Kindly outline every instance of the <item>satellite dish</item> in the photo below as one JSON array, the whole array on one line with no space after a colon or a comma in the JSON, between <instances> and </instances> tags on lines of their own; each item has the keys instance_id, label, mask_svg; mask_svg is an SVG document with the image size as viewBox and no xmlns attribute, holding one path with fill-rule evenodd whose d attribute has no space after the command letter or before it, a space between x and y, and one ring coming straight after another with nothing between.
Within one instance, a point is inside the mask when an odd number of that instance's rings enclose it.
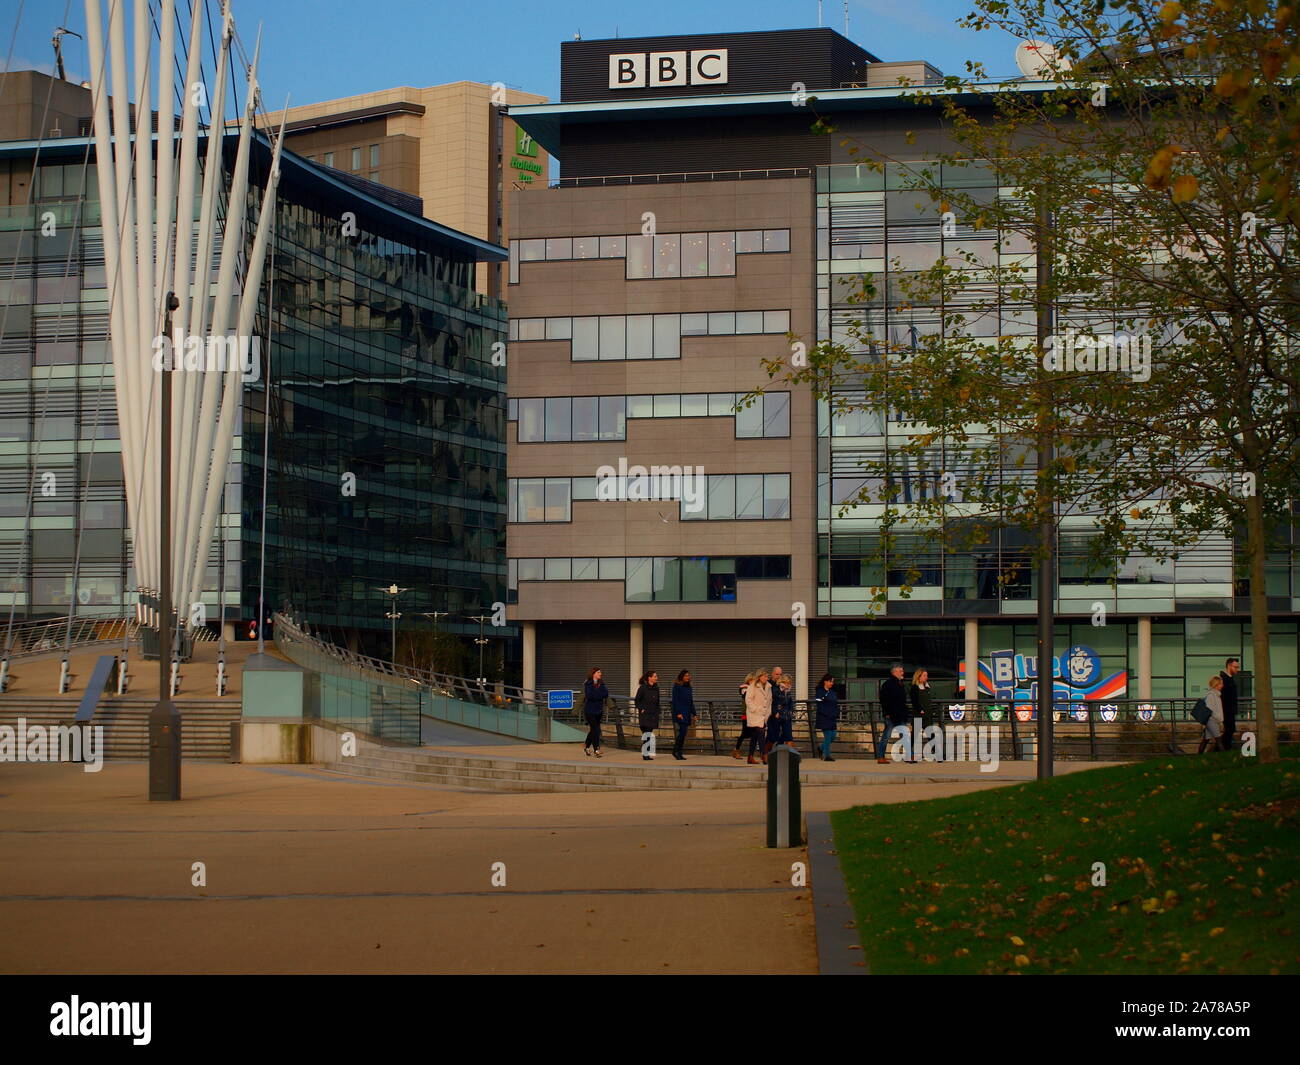
<instances>
[{"instance_id":1,"label":"satellite dish","mask_svg":"<svg viewBox=\"0 0 1300 1065\"><path fill-rule=\"evenodd\" d=\"M1019 43L1015 54L1015 61L1020 72L1028 78L1037 78L1072 68L1069 59L1060 55L1058 49L1048 42L1037 40L1030 40Z\"/></svg>"}]
</instances>

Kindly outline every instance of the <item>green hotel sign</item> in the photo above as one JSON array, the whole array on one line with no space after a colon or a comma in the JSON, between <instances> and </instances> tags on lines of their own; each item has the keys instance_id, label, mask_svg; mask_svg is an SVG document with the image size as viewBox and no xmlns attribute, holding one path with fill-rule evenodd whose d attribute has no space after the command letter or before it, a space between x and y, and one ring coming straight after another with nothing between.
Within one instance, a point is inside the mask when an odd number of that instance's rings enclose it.
<instances>
[{"instance_id":1,"label":"green hotel sign","mask_svg":"<svg viewBox=\"0 0 1300 1065\"><path fill-rule=\"evenodd\" d=\"M534 180L534 175L540 176L542 172L541 164L535 160L539 149L532 137L522 127L515 125L515 151L510 163L521 182L530 183Z\"/></svg>"}]
</instances>

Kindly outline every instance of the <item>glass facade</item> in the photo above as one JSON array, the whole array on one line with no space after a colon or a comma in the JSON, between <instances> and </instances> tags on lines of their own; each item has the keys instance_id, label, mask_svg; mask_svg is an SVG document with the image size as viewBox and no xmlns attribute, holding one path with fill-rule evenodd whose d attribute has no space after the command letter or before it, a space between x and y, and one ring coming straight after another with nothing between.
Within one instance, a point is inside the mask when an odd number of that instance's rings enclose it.
<instances>
[{"instance_id":1,"label":"glass facade","mask_svg":"<svg viewBox=\"0 0 1300 1065\"><path fill-rule=\"evenodd\" d=\"M831 666L850 676L882 676L894 659L930 667L936 678L953 679L962 651L960 620L942 623L925 619L979 617L981 655L997 650L1033 655L1037 584L1027 533L989 523L977 549L950 552L926 543L922 531L895 525L891 551L881 551L879 525L884 512L879 475L862 472L890 457L891 446L916 428L888 410L841 409L860 404L864 393L838 387L833 398L818 405L818 614L833 619L878 617L868 625L846 621L831 625ZM1034 265L1033 248L1019 235L944 222L939 203L909 188L909 163L887 164L883 173L850 164L821 167L817 176L817 336L870 354L848 331L855 321L869 339L900 351L943 328L941 314L968 305L960 292L945 307L927 306L904 292L903 278L942 259L963 264ZM1106 572L1095 572L1087 557L1094 518L1081 512L1062 518L1058 542L1058 614L1090 615L1102 607L1109 619L1105 627L1083 622L1060 627L1058 649L1077 641L1096 648L1106 670L1125 669L1137 676L1136 623L1113 615L1153 617L1152 697L1199 695L1215 661L1220 669L1227 654L1249 657L1248 622L1219 616L1246 612L1248 589L1229 538L1211 536L1173 561L1133 555L1116 561ZM998 290L972 290L964 330L974 337L1023 336L1031 343L1036 327L1034 306L1003 301ZM956 471L956 483L964 484L959 456L947 454L940 440L926 468L908 469L901 457L891 465L900 504L937 497L941 471ZM1285 615L1300 609L1300 587L1291 550L1272 557L1267 578L1270 607ZM946 169L940 180L986 202L1014 195L988 167ZM1291 619L1275 625L1276 694L1295 696L1296 625ZM857 279L870 274L877 292L865 303L851 299ZM1007 482L1032 476L1009 462L1000 475ZM887 603L877 604L873 589L887 588ZM1215 647L1204 656L1195 648L1208 640ZM975 523L981 519L963 515L947 521Z\"/></svg>"},{"instance_id":2,"label":"glass facade","mask_svg":"<svg viewBox=\"0 0 1300 1065\"><path fill-rule=\"evenodd\" d=\"M482 252L446 231L349 191L286 158L279 187L271 262L272 307L263 300L256 329L261 341L262 379L246 384L203 593L208 618L246 619L257 617L267 373L271 379L266 578L267 610L290 607L312 624L386 632L389 599L376 589L394 582L405 589L398 610L476 613L505 598L504 368L492 365L493 345L505 340L505 306L473 292L474 264ZM83 180L84 142L46 146L34 172L31 151L0 154L0 358L0 609L25 618L75 613L119 617L136 601L110 354L103 246L93 160ZM260 187L267 163L263 144L254 154L252 183ZM341 216L353 210L359 232L344 235Z\"/></svg>"},{"instance_id":3,"label":"glass facade","mask_svg":"<svg viewBox=\"0 0 1300 1065\"><path fill-rule=\"evenodd\" d=\"M357 210L357 234L343 233L338 190L281 180L270 323L271 386L266 579L267 609L289 605L314 625L382 631L392 601L379 589L394 583L405 589L395 609L407 616L436 610L462 616L491 611L493 602L504 602L505 430L504 367L493 364L494 345L505 340L505 305L474 292L475 253L396 212ZM258 547L265 393L259 382L245 392L242 530L244 608L255 616L259 569Z\"/></svg>"}]
</instances>

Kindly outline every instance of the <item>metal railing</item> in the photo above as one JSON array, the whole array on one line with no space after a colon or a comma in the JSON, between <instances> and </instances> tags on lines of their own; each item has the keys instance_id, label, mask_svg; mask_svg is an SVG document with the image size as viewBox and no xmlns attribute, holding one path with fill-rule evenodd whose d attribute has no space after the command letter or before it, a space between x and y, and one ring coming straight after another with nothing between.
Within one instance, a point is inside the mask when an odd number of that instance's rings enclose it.
<instances>
[{"instance_id":1,"label":"metal railing","mask_svg":"<svg viewBox=\"0 0 1300 1065\"><path fill-rule=\"evenodd\" d=\"M1053 743L1056 760L1125 761L1197 752L1204 728L1190 716L1197 699L1178 699L1118 699L1101 702L1060 702L1054 716ZM938 733L922 733L916 742L918 760L925 754L927 741L940 743L946 753L950 743L963 750L965 730L973 725L996 726L999 760L1023 760L1037 757L1037 715L1022 703L936 701L934 708ZM721 755L737 748L744 711L738 698L696 700L697 716L685 747L687 752ZM878 700L839 700L838 733L831 752L838 758L873 758L886 723ZM607 699L601 730L609 742L621 749L639 749L642 735L631 696ZM818 755L822 736L815 727L815 703L797 700L791 725L795 747ZM1300 743L1300 698L1274 698L1274 708L1281 743ZM664 703L655 745L661 752L671 749L675 733L669 707ZM1236 726L1238 735L1255 730L1254 699L1240 699ZM585 729L580 693L575 693L573 710L553 712L554 719ZM739 749L748 751L747 740Z\"/></svg>"},{"instance_id":2,"label":"metal railing","mask_svg":"<svg viewBox=\"0 0 1300 1065\"><path fill-rule=\"evenodd\" d=\"M813 176L813 167L787 167L783 168L760 168L740 170L642 174L560 178L557 182L550 183L549 188L568 188L600 186L651 184L676 184L696 182L806 178Z\"/></svg>"},{"instance_id":3,"label":"metal railing","mask_svg":"<svg viewBox=\"0 0 1300 1065\"><path fill-rule=\"evenodd\" d=\"M61 651L66 645L74 648L105 642L122 642L124 635L129 639L134 638L139 627L135 619L79 617L72 618L69 632L69 616L15 623L12 627L5 625L0 630L0 650L12 657Z\"/></svg>"}]
</instances>

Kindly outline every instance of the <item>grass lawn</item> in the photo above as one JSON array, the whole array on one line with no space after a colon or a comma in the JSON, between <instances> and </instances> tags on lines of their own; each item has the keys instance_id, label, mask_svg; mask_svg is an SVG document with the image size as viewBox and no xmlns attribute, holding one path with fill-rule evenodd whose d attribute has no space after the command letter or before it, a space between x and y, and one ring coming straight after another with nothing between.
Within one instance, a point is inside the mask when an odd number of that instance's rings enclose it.
<instances>
[{"instance_id":1,"label":"grass lawn","mask_svg":"<svg viewBox=\"0 0 1300 1065\"><path fill-rule=\"evenodd\" d=\"M1224 754L1163 759L1093 770L946 799L851 808L832 814L836 848L857 917L867 968L874 973L1300 973L1300 753L1294 749L1276 766ZM1105 863L1105 886L1094 886L1097 862Z\"/></svg>"}]
</instances>

